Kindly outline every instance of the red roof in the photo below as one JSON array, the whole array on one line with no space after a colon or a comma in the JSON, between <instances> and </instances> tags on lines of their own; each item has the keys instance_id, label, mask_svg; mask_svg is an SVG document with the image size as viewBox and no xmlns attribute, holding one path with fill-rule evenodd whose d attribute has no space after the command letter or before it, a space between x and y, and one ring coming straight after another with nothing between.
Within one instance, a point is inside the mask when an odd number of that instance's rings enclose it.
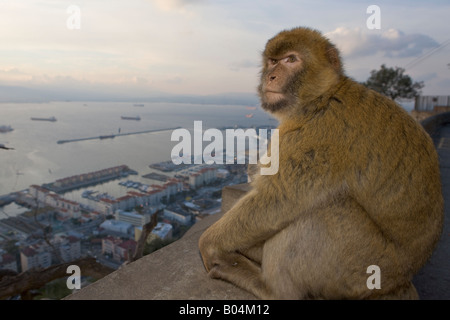
<instances>
[{"instance_id":1,"label":"red roof","mask_svg":"<svg viewBox=\"0 0 450 320\"><path fill-rule=\"evenodd\" d=\"M6 253L2 255L2 264L6 264L8 263L15 262L15 258L10 254L8 253Z\"/></svg>"},{"instance_id":2,"label":"red roof","mask_svg":"<svg viewBox=\"0 0 450 320\"><path fill-rule=\"evenodd\" d=\"M128 240L124 242L119 245L118 246L127 250L129 249L133 250L135 249L137 244L136 241L132 240Z\"/></svg>"},{"instance_id":3,"label":"red roof","mask_svg":"<svg viewBox=\"0 0 450 320\"><path fill-rule=\"evenodd\" d=\"M140 197L145 196L145 194L134 191L128 191L127 194Z\"/></svg>"},{"instance_id":4,"label":"red roof","mask_svg":"<svg viewBox=\"0 0 450 320\"><path fill-rule=\"evenodd\" d=\"M70 243L78 242L79 240L77 237L70 235L66 238L68 239Z\"/></svg>"},{"instance_id":5,"label":"red roof","mask_svg":"<svg viewBox=\"0 0 450 320\"><path fill-rule=\"evenodd\" d=\"M27 247L21 250L21 251L25 256L30 257L31 257L37 254L36 251L29 247Z\"/></svg>"},{"instance_id":6,"label":"red roof","mask_svg":"<svg viewBox=\"0 0 450 320\"><path fill-rule=\"evenodd\" d=\"M108 203L112 203L112 204L116 203L116 200L112 200L107 198L101 198L100 201Z\"/></svg>"},{"instance_id":7,"label":"red roof","mask_svg":"<svg viewBox=\"0 0 450 320\"><path fill-rule=\"evenodd\" d=\"M64 202L74 205L79 205L78 203L67 199L61 198L59 199L63 202Z\"/></svg>"},{"instance_id":8,"label":"red roof","mask_svg":"<svg viewBox=\"0 0 450 320\"><path fill-rule=\"evenodd\" d=\"M134 196L126 195L121 197L116 199L117 201L121 201L128 200L134 198L132 197Z\"/></svg>"}]
</instances>

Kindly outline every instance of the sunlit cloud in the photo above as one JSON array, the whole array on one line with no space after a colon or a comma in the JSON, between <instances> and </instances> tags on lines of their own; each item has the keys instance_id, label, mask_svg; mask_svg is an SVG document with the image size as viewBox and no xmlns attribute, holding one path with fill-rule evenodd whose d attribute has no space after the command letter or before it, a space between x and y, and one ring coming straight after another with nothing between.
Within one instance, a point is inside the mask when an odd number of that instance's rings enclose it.
<instances>
[{"instance_id":1,"label":"sunlit cloud","mask_svg":"<svg viewBox=\"0 0 450 320\"><path fill-rule=\"evenodd\" d=\"M13 67L13 68L0 69L0 83L4 82L5 83L13 84L17 84L32 80L32 75L22 72L18 69Z\"/></svg>"},{"instance_id":2,"label":"sunlit cloud","mask_svg":"<svg viewBox=\"0 0 450 320\"><path fill-rule=\"evenodd\" d=\"M236 61L230 64L229 68L233 71L239 71L242 69L255 68L259 68L260 66L259 60L255 58L254 60L246 59L238 61Z\"/></svg>"},{"instance_id":3,"label":"sunlit cloud","mask_svg":"<svg viewBox=\"0 0 450 320\"><path fill-rule=\"evenodd\" d=\"M158 8L165 11L182 10L186 8L187 6L205 3L208 1L206 0L148 0L155 3Z\"/></svg>"},{"instance_id":4,"label":"sunlit cloud","mask_svg":"<svg viewBox=\"0 0 450 320\"><path fill-rule=\"evenodd\" d=\"M339 27L325 35L336 44L344 56L353 58L358 57L369 56L381 53L386 57L396 57L401 58L418 56L426 50L439 46L438 42L429 36L421 34L407 34L399 30L394 29L390 29L376 33L360 28L352 28Z\"/></svg>"}]
</instances>

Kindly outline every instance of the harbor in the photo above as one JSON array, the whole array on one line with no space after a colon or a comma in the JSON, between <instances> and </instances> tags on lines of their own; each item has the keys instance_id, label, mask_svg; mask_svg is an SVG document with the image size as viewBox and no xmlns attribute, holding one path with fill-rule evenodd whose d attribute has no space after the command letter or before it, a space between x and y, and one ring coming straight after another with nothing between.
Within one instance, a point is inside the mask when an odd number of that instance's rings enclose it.
<instances>
[{"instance_id":1,"label":"harbor","mask_svg":"<svg viewBox=\"0 0 450 320\"><path fill-rule=\"evenodd\" d=\"M100 139L101 140L108 139L112 139L119 136L133 135L140 134L157 132L164 131L179 129L181 127L177 127L173 128L155 129L133 132L123 133L112 134L108 135L103 135L91 137L81 138L72 139L60 140L57 141L58 144L62 144L66 143L83 141L92 140L96 140Z\"/></svg>"}]
</instances>

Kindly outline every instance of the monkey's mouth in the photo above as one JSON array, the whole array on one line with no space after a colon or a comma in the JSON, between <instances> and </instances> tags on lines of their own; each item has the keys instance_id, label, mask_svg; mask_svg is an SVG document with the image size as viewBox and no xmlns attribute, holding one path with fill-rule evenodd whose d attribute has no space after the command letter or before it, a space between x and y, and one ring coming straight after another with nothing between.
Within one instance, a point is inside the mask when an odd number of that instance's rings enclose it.
<instances>
[{"instance_id":1,"label":"monkey's mouth","mask_svg":"<svg viewBox=\"0 0 450 320\"><path fill-rule=\"evenodd\" d=\"M264 94L267 98L271 99L276 98L280 98L284 96L285 95L281 92L277 91L272 91L268 90L264 92Z\"/></svg>"}]
</instances>

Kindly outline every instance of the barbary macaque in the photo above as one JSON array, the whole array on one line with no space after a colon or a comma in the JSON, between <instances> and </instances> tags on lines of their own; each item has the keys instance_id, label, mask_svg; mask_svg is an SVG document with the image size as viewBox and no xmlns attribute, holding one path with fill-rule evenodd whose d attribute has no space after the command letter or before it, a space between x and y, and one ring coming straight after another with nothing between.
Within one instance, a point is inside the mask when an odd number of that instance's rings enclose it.
<instances>
[{"instance_id":1,"label":"barbary macaque","mask_svg":"<svg viewBox=\"0 0 450 320\"><path fill-rule=\"evenodd\" d=\"M280 33L268 41L264 51L260 85L258 89L263 109L273 114L279 121L279 171L273 175L255 175L251 183L252 189L201 236L199 246L205 268L211 277L228 281L264 299L418 299L417 292L411 281L413 277L429 258L441 234L443 219L443 203L438 158L432 140L420 125L392 100L361 85L345 75L338 49L319 32L308 28L295 28ZM369 265L380 268L381 288L369 288L367 284Z\"/></svg>"}]
</instances>

